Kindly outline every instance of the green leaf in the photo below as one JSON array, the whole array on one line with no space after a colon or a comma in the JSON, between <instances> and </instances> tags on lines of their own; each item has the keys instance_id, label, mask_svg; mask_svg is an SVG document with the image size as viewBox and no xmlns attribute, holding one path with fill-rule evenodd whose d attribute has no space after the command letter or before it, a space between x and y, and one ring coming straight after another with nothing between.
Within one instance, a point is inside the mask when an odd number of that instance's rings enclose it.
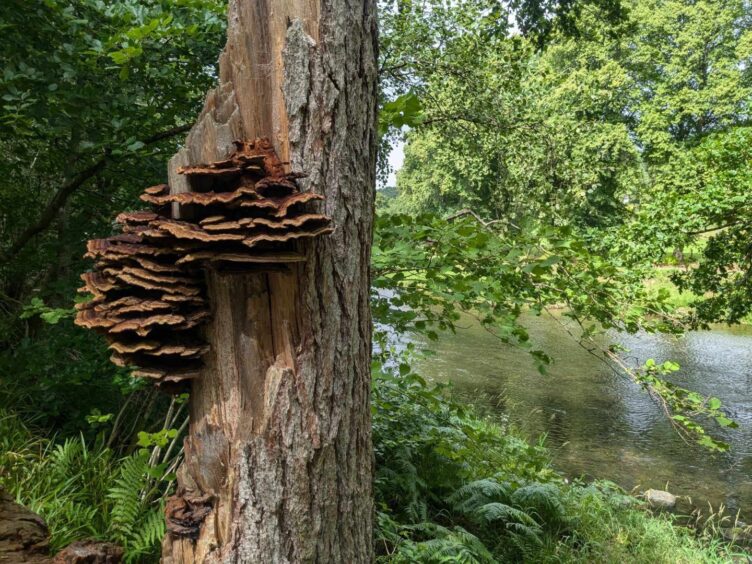
<instances>
[{"instance_id":1,"label":"green leaf","mask_svg":"<svg viewBox=\"0 0 752 564\"><path fill-rule=\"evenodd\" d=\"M142 142L140 141L136 141L131 143L127 146L127 150L131 152L134 152L140 150L146 145Z\"/></svg>"},{"instance_id":2,"label":"green leaf","mask_svg":"<svg viewBox=\"0 0 752 564\"><path fill-rule=\"evenodd\" d=\"M734 428L738 428L738 424L734 421L724 416L719 416L715 418L715 420L719 425L723 427Z\"/></svg>"}]
</instances>

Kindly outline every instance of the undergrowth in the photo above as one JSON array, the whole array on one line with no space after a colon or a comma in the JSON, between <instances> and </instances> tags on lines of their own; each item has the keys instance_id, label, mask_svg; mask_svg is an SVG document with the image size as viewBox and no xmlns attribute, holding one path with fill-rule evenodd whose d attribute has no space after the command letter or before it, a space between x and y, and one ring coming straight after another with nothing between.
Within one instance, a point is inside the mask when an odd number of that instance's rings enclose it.
<instances>
[{"instance_id":1,"label":"undergrowth","mask_svg":"<svg viewBox=\"0 0 752 564\"><path fill-rule=\"evenodd\" d=\"M14 495L17 501L43 517L49 526L51 538L50 547L53 554L77 539L109 540L125 548L127 562L157 562L161 540L165 531L162 500L164 488L158 487L150 472L148 456L138 453L123 457L116 457L111 450L99 443L89 446L82 436L73 437L57 442L35 436L17 416L0 409L0 486Z\"/></svg>"},{"instance_id":2,"label":"undergrowth","mask_svg":"<svg viewBox=\"0 0 752 564\"><path fill-rule=\"evenodd\" d=\"M376 544L378 562L400 563L421 562L493 563L497 562L672 563L730 562L733 555L730 548L714 538L675 525L671 516L646 513L638 501L610 482L568 483L551 468L548 452L543 446L528 443L502 425L454 402L441 387L429 387L420 377L405 370L399 376L383 372L376 373L373 398L374 440L377 467L375 484L377 505Z\"/></svg>"},{"instance_id":3,"label":"undergrowth","mask_svg":"<svg viewBox=\"0 0 752 564\"><path fill-rule=\"evenodd\" d=\"M499 423L453 401L442 386L431 386L404 368L400 375L378 370L374 377L372 410L376 467L375 486L376 509L374 538L379 563L612 562L663 563L730 562L732 555L727 545L675 525L670 516L653 516L639 507L639 502L609 482L568 483L552 469L548 451L540 444L531 444ZM0 486L10 491L19 502L43 516L50 526L53 551L83 537L114 541L125 547L128 562L157 562L164 528L162 513L168 482L155 479L146 455L117 456L100 442L90 445L81 435L58 441L37 437L17 416L0 410Z\"/></svg>"}]
</instances>

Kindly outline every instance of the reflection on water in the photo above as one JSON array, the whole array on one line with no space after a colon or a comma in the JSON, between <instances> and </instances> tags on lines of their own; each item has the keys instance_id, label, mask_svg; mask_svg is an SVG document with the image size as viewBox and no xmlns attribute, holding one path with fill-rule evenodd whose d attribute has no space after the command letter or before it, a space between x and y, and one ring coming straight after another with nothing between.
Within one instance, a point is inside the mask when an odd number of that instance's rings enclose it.
<instances>
[{"instance_id":1,"label":"reflection on water","mask_svg":"<svg viewBox=\"0 0 752 564\"><path fill-rule=\"evenodd\" d=\"M533 437L546 433L548 446L552 449L557 467L567 475L608 478L627 488L668 488L672 493L691 496L696 503L707 500L716 505L722 502L731 508L752 509L752 331L752 327L717 328L712 331L690 333L680 338L664 335L618 335L613 339L629 349L628 357L636 364L652 358L659 362L670 360L678 362L683 368L673 379L678 384L721 399L741 427L718 433L733 446L729 454L714 454L695 446L687 446L675 432L661 410L639 387L622 377L615 376L603 363L579 346L556 321L546 317L530 317L524 321L535 344L556 359L546 376L540 375L525 352L501 343L469 319L462 330L425 346L438 353L418 363L419 372L436 380L453 382L456 393L470 403L483 403L506 413Z\"/></svg>"}]
</instances>

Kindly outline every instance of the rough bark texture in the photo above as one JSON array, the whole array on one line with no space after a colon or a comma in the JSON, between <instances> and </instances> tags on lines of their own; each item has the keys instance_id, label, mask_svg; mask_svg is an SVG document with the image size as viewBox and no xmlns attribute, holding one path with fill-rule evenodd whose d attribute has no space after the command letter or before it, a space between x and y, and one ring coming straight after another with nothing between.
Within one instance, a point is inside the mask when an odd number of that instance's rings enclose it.
<instances>
[{"instance_id":1,"label":"rough bark texture","mask_svg":"<svg viewBox=\"0 0 752 564\"><path fill-rule=\"evenodd\" d=\"M372 461L369 399L371 322L369 306L369 268L375 176L376 20L374 0L230 0L228 43L220 60L220 83L209 99L183 150L170 161L170 183L172 192L189 191L185 179L176 173L177 167L219 160L231 152L233 140L270 137L282 161L289 161L292 171L307 173L300 187L326 195L323 212L334 218L335 234L299 245L307 260L282 272L236 274L208 271L208 287L213 319L206 333L212 347L205 369L192 385L190 434L186 442L186 460L179 472L178 496L167 509L168 528L175 531L164 539L164 563L212 562L369 562L372 558Z\"/></svg>"},{"instance_id":2,"label":"rough bark texture","mask_svg":"<svg viewBox=\"0 0 752 564\"><path fill-rule=\"evenodd\" d=\"M122 562L123 549L115 544L96 541L76 541L53 557L49 555L49 529L42 518L28 509L16 503L10 495L0 489L0 564L117 564Z\"/></svg>"},{"instance_id":3,"label":"rough bark texture","mask_svg":"<svg viewBox=\"0 0 752 564\"><path fill-rule=\"evenodd\" d=\"M49 563L52 559L48 556L49 542L49 531L41 517L27 509L15 503L12 497L0 489L0 563L5 564L26 562L27 563Z\"/></svg>"}]
</instances>

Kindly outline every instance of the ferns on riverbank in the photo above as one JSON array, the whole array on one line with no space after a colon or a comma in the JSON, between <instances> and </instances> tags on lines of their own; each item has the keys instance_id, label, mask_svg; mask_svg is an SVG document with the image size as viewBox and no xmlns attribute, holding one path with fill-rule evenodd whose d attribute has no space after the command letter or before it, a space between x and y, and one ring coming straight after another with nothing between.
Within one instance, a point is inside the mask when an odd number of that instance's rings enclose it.
<instances>
[{"instance_id":1,"label":"ferns on riverbank","mask_svg":"<svg viewBox=\"0 0 752 564\"><path fill-rule=\"evenodd\" d=\"M640 502L609 482L569 484L551 468L547 451L540 445L530 444L505 427L453 402L440 388L430 388L415 374L394 375L378 372L374 379L374 441L377 465L376 478L377 519L376 540L379 563L437 562L532 562L676 563L729 562L732 550L713 538L697 538L692 530L675 526L670 516L654 516L639 507Z\"/></svg>"},{"instance_id":2,"label":"ferns on riverbank","mask_svg":"<svg viewBox=\"0 0 752 564\"><path fill-rule=\"evenodd\" d=\"M608 482L568 484L552 467L545 447L529 443L510 430L450 400L441 387L431 387L414 374L375 373L373 397L374 446L376 458L375 495L376 499L375 540L379 563L610 562L666 563L729 562L730 548L711 538L696 538L691 530L674 526L670 517L654 516L637 507L639 502ZM168 483L157 479L148 457L141 454L119 457L101 444L92 448L79 436L57 443L35 437L17 417L0 411L0 483L22 503L43 516L50 526L54 550L80 538L108 539L124 546L129 562L157 562L164 529L162 512Z\"/></svg>"}]
</instances>

